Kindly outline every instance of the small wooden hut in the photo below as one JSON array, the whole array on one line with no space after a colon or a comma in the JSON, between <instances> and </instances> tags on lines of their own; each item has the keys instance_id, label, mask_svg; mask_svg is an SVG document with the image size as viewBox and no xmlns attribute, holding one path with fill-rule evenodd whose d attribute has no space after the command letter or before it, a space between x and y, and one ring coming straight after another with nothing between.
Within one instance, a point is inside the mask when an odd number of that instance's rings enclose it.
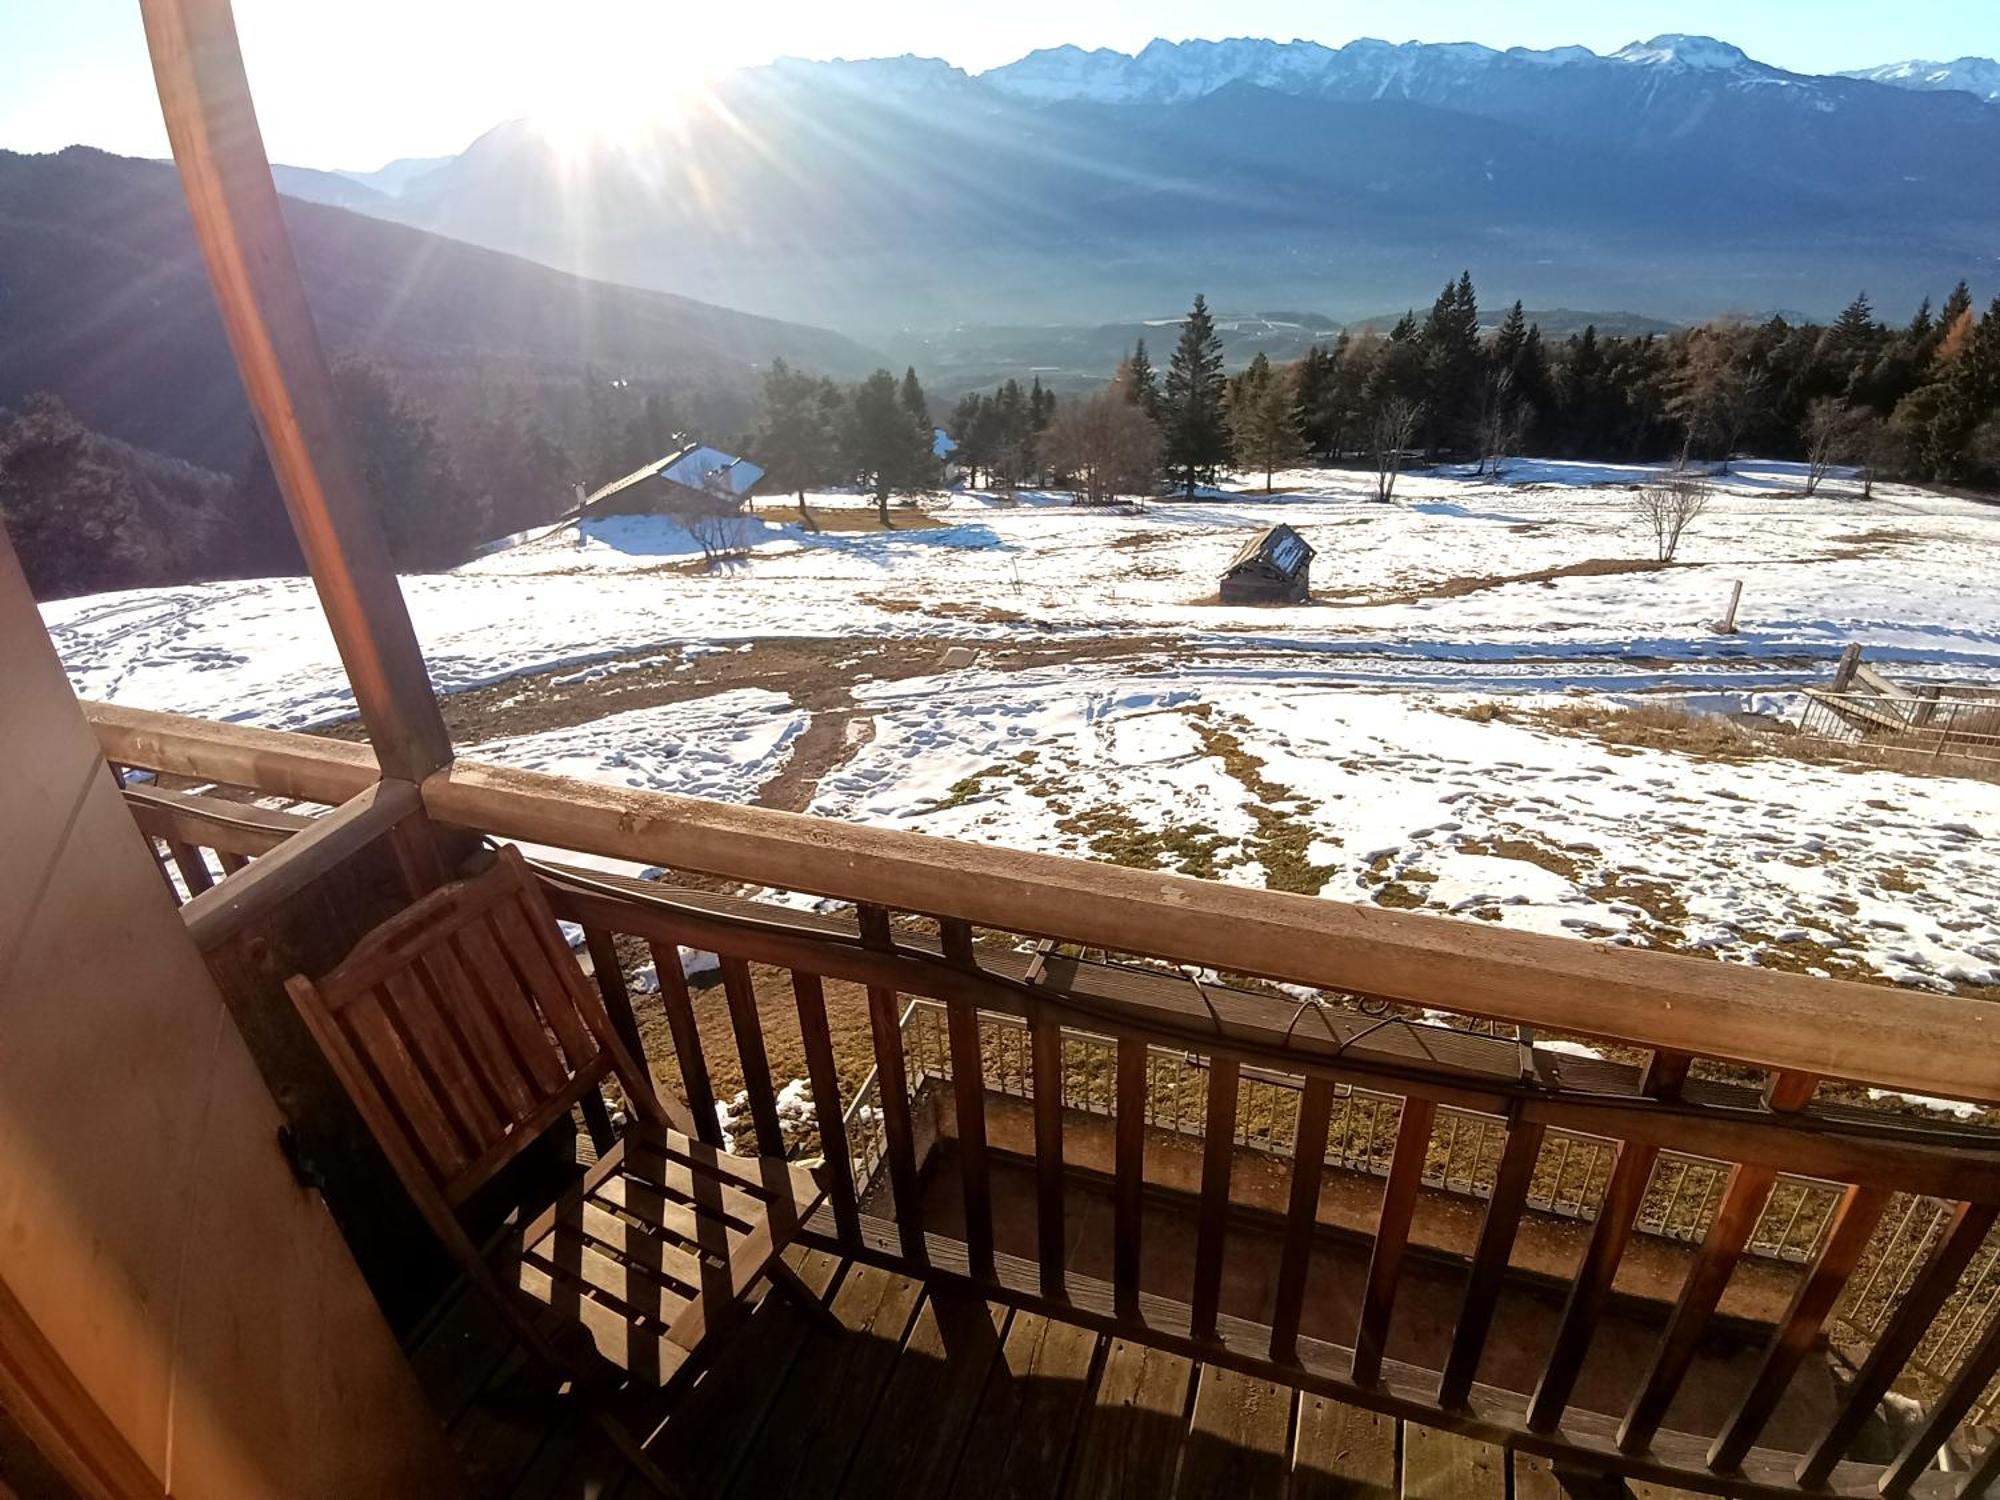
<instances>
[{"instance_id":1,"label":"small wooden hut","mask_svg":"<svg viewBox=\"0 0 2000 1500\"><path fill-rule=\"evenodd\" d=\"M1239 549L1226 568L1220 580L1220 597L1223 604L1293 604L1306 602L1310 591L1309 568L1316 551L1291 526L1279 524L1262 532Z\"/></svg>"},{"instance_id":2,"label":"small wooden hut","mask_svg":"<svg viewBox=\"0 0 2000 1500\"><path fill-rule=\"evenodd\" d=\"M596 491L584 500L581 513L588 518L616 515L649 514L691 516L737 513L764 471L753 462L704 445L686 442L678 450Z\"/></svg>"}]
</instances>

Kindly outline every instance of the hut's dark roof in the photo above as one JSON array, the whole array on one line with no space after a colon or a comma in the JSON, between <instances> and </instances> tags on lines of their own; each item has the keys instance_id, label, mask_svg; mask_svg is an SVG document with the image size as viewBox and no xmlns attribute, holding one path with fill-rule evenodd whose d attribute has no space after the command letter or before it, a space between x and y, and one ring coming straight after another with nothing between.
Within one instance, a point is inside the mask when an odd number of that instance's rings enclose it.
<instances>
[{"instance_id":1,"label":"hut's dark roof","mask_svg":"<svg viewBox=\"0 0 2000 1500\"><path fill-rule=\"evenodd\" d=\"M1226 571L1233 571L1250 563L1263 561L1287 576L1297 573L1315 554L1315 550L1290 526L1279 523L1244 544L1229 562Z\"/></svg>"}]
</instances>

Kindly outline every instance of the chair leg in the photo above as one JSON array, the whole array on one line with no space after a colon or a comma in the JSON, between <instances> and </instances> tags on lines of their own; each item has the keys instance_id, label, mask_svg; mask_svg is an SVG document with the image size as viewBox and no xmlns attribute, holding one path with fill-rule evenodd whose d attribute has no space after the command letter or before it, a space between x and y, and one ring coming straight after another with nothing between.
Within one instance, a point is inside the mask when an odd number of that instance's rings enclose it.
<instances>
[{"instance_id":1,"label":"chair leg","mask_svg":"<svg viewBox=\"0 0 2000 1500\"><path fill-rule=\"evenodd\" d=\"M832 1333L842 1333L846 1328L824 1303L781 1256L774 1256L767 1269L767 1274L775 1287L789 1296L811 1322Z\"/></svg>"},{"instance_id":2,"label":"chair leg","mask_svg":"<svg viewBox=\"0 0 2000 1500\"><path fill-rule=\"evenodd\" d=\"M688 1500L686 1491L668 1475L645 1453L641 1444L621 1422L599 1408L591 1411L592 1420L608 1438L636 1475L646 1482L655 1492L669 1500Z\"/></svg>"}]
</instances>

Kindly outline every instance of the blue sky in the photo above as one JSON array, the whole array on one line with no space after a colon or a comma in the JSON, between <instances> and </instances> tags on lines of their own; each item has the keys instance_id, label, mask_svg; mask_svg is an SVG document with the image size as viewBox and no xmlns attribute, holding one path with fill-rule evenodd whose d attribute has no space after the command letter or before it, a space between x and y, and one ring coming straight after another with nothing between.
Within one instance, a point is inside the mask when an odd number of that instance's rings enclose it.
<instances>
[{"instance_id":1,"label":"blue sky","mask_svg":"<svg viewBox=\"0 0 2000 1500\"><path fill-rule=\"evenodd\" d=\"M1361 5L1342 0L1009 0L972 5L943 0L699 0L698 5L636 0L237 0L237 14L268 145L274 158L310 166L369 168L396 154L448 154L498 120L535 112L582 112L608 100L633 109L694 58L710 70L765 61L775 55L866 56L915 51L977 70L1058 42L1133 50L1154 36L1301 36L1336 45L1360 36L1538 46L1581 43L1602 52L1667 30L1720 36L1768 62L1802 71L1829 71L1915 57L2000 56L2000 0L1541 0L1505 6L1486 0L1411 0ZM0 0L0 148L40 152L79 141L130 154L165 154L136 0Z\"/></svg>"}]
</instances>

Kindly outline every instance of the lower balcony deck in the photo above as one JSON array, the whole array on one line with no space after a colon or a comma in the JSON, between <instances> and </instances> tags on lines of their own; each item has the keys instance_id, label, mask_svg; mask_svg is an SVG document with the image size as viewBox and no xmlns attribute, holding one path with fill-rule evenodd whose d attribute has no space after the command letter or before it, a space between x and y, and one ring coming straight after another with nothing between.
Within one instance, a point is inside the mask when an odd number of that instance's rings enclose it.
<instances>
[{"instance_id":1,"label":"lower balcony deck","mask_svg":"<svg viewBox=\"0 0 2000 1500\"><path fill-rule=\"evenodd\" d=\"M645 880L538 854L531 867L605 1011L659 1094L678 1096L706 1145L818 1161L827 1198L792 1251L839 1330L766 1298L666 1390L582 1410L508 1345L482 1303L461 1300L412 1342L414 1361L487 1495L646 1494L593 1413L646 1436L647 1457L688 1495L1005 1494L1726 1495L1742 1500L1983 1497L2000 1491L2000 1158L1990 1126L1875 1109L1874 1089L1995 1101L1989 1016L1972 1003L1471 929L1299 898L645 796L462 763L422 786L381 778L335 742L96 710L113 762L152 774L126 796L268 1082L291 1116L295 1146L394 1324L407 1329L439 1291L423 1237L286 998L286 974L323 972L490 841L602 860L673 859ZM824 893L811 911L766 897L771 889ZM478 1203L463 1228L489 1234L502 1216ZM593 1096L602 1130L620 1101Z\"/></svg>"},{"instance_id":2,"label":"lower balcony deck","mask_svg":"<svg viewBox=\"0 0 2000 1500\"><path fill-rule=\"evenodd\" d=\"M1665 1500L1681 1491L1557 1471L1544 1459L1372 1412L1199 1361L818 1250L799 1250L791 1261L837 1319L840 1331L815 1325L784 1297L764 1295L714 1360L681 1387L623 1409L649 1437L646 1450L690 1497L1074 1497L1236 1497L1240 1500L1407 1497L1450 1500L1553 1500L1566 1495ZM441 1313L412 1356L482 1494L494 1500L628 1499L652 1494L578 1407L510 1349L482 1302L461 1296Z\"/></svg>"}]
</instances>

